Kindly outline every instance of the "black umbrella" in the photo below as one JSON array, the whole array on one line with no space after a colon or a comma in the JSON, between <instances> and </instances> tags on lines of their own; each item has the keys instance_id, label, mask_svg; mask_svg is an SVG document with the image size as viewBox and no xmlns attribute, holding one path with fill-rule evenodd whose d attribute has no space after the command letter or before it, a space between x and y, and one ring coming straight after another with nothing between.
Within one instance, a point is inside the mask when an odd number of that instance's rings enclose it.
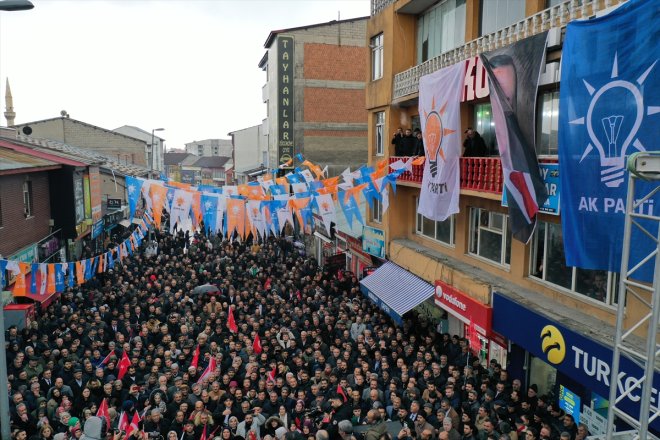
<instances>
[{"instance_id":1,"label":"black umbrella","mask_svg":"<svg viewBox=\"0 0 660 440\"><path fill-rule=\"evenodd\" d=\"M216 293L220 291L221 290L217 287L213 285L209 284L205 284L205 285L198 286L193 289L192 293L193 295L197 295L207 293Z\"/></svg>"}]
</instances>

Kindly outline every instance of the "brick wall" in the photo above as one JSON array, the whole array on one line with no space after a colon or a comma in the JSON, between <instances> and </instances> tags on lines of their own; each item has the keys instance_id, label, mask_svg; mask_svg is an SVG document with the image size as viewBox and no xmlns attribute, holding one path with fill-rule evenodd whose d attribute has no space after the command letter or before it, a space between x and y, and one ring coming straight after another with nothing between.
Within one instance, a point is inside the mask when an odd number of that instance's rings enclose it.
<instances>
[{"instance_id":1,"label":"brick wall","mask_svg":"<svg viewBox=\"0 0 660 440\"><path fill-rule=\"evenodd\" d=\"M367 119L367 113L365 107L365 97L364 90L341 89L331 88L312 88L308 87L304 89L304 122L337 122L360 123L366 123Z\"/></svg>"},{"instance_id":2,"label":"brick wall","mask_svg":"<svg viewBox=\"0 0 660 440\"><path fill-rule=\"evenodd\" d=\"M366 47L346 46L340 46L325 44L308 43L304 45L304 73L305 79L318 79L331 80L354 81L364 82L365 79L366 65L369 53Z\"/></svg>"},{"instance_id":3,"label":"brick wall","mask_svg":"<svg viewBox=\"0 0 660 440\"><path fill-rule=\"evenodd\" d=\"M0 228L0 254L6 257L25 247L42 239L50 233L49 221L51 217L50 206L49 178L47 173L30 173L29 177L32 183L33 209L33 216L26 219L24 215L23 194L23 185L26 175L19 175L0 176L0 193L2 224Z\"/></svg>"}]
</instances>

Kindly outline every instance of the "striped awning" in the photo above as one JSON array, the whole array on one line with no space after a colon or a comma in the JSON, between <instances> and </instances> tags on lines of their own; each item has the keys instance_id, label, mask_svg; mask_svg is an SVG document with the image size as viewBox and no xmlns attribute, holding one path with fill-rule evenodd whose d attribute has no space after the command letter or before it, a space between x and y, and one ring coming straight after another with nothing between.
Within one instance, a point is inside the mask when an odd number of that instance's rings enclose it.
<instances>
[{"instance_id":1,"label":"striped awning","mask_svg":"<svg viewBox=\"0 0 660 440\"><path fill-rule=\"evenodd\" d=\"M360 282L362 293L369 298L388 314L401 326L403 315L424 301L433 296L434 292L433 286L410 272L391 262L387 262Z\"/></svg>"}]
</instances>

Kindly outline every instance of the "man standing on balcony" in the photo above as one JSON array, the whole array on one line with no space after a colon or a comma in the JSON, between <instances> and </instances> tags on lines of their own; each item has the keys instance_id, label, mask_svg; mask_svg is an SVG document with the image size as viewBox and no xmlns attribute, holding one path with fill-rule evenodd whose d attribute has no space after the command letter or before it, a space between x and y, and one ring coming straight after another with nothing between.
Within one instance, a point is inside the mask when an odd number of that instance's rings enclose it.
<instances>
[{"instance_id":1,"label":"man standing on balcony","mask_svg":"<svg viewBox=\"0 0 660 440\"><path fill-rule=\"evenodd\" d=\"M487 148L485 143L483 139L478 132L471 127L469 127L465 130L466 138L463 143L463 157L487 157Z\"/></svg>"},{"instance_id":2,"label":"man standing on balcony","mask_svg":"<svg viewBox=\"0 0 660 440\"><path fill-rule=\"evenodd\" d=\"M403 136L403 131L401 127L400 126L394 134L392 139L391 144L394 145L395 152L394 153L395 156L402 156L402 145L401 147L402 141L401 143Z\"/></svg>"}]
</instances>

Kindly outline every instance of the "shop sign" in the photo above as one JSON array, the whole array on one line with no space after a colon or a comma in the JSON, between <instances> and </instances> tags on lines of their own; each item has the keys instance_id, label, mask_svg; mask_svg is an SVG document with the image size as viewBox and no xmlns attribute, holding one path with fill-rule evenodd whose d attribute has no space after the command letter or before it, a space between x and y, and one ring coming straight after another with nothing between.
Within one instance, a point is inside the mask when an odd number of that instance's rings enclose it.
<instances>
[{"instance_id":1,"label":"shop sign","mask_svg":"<svg viewBox=\"0 0 660 440\"><path fill-rule=\"evenodd\" d=\"M347 235L347 245L349 252L358 257L362 260L370 265L372 264L370 255L365 253L362 246L362 240L351 236Z\"/></svg>"},{"instance_id":2,"label":"shop sign","mask_svg":"<svg viewBox=\"0 0 660 440\"><path fill-rule=\"evenodd\" d=\"M346 253L342 252L335 255L327 256L325 260L324 269L325 269L332 273L336 272L341 269L345 268L346 264Z\"/></svg>"},{"instance_id":3,"label":"shop sign","mask_svg":"<svg viewBox=\"0 0 660 440\"><path fill-rule=\"evenodd\" d=\"M93 240L102 234L104 225L104 220L102 219L94 223L92 230L91 236Z\"/></svg>"},{"instance_id":4,"label":"shop sign","mask_svg":"<svg viewBox=\"0 0 660 440\"><path fill-rule=\"evenodd\" d=\"M112 198L108 198L107 201L107 208L110 209L121 209L122 203L122 199Z\"/></svg>"},{"instance_id":5,"label":"shop sign","mask_svg":"<svg viewBox=\"0 0 660 440\"><path fill-rule=\"evenodd\" d=\"M385 258L385 235L383 230L367 226L363 226L362 249L366 253L377 257L383 259Z\"/></svg>"},{"instance_id":6,"label":"shop sign","mask_svg":"<svg viewBox=\"0 0 660 440\"><path fill-rule=\"evenodd\" d=\"M466 65L466 71L465 75L461 102L469 102L489 96L489 84L486 70L479 56L475 56L465 61Z\"/></svg>"},{"instance_id":7,"label":"shop sign","mask_svg":"<svg viewBox=\"0 0 660 440\"><path fill-rule=\"evenodd\" d=\"M101 180L100 174L99 167L89 167L90 191L91 210L93 222L99 221L102 217L102 213Z\"/></svg>"},{"instance_id":8,"label":"shop sign","mask_svg":"<svg viewBox=\"0 0 660 440\"><path fill-rule=\"evenodd\" d=\"M82 222L85 218L85 199L83 182L83 178L81 174L75 174L73 178L74 190L75 219L75 221L77 224Z\"/></svg>"},{"instance_id":9,"label":"shop sign","mask_svg":"<svg viewBox=\"0 0 660 440\"><path fill-rule=\"evenodd\" d=\"M462 321L467 324L473 323L477 331L484 336L489 336L491 333L492 307L483 304L448 284L438 280L435 283L435 292L434 296L435 304L451 313Z\"/></svg>"},{"instance_id":10,"label":"shop sign","mask_svg":"<svg viewBox=\"0 0 660 440\"><path fill-rule=\"evenodd\" d=\"M609 396L611 365L613 352L611 348L569 329L558 323L520 304L496 291L493 296L493 329L524 348L535 356L550 364L577 382L596 393L605 396ZM622 356L620 360L619 373L616 381L619 392L629 391L628 395L620 401L619 407L633 418L639 417L644 370L627 357ZM651 395L651 405L656 408L659 404L660 374L656 371L653 378L653 387ZM660 419L655 419L650 425L653 430L660 433Z\"/></svg>"},{"instance_id":11,"label":"shop sign","mask_svg":"<svg viewBox=\"0 0 660 440\"><path fill-rule=\"evenodd\" d=\"M559 407L574 418L576 424L580 424L580 410L581 406L580 401L580 397L571 391L563 385L560 385L559 390Z\"/></svg>"},{"instance_id":12,"label":"shop sign","mask_svg":"<svg viewBox=\"0 0 660 440\"><path fill-rule=\"evenodd\" d=\"M277 39L277 56L276 60L277 72L277 116L276 120L278 125L277 132L278 165L281 165L293 159L294 155L294 68L295 64L294 57L294 38L291 36L285 36L279 35ZM283 168L290 169L294 168L293 162Z\"/></svg>"},{"instance_id":13,"label":"shop sign","mask_svg":"<svg viewBox=\"0 0 660 440\"><path fill-rule=\"evenodd\" d=\"M90 180L89 175L85 174L83 178L84 186L84 201L85 219L92 219L91 191L90 186Z\"/></svg>"},{"instance_id":14,"label":"shop sign","mask_svg":"<svg viewBox=\"0 0 660 440\"><path fill-rule=\"evenodd\" d=\"M548 197L545 203L539 207L539 210L544 213L554 215L559 215L560 211L560 182L559 165L555 163L540 163L539 165L540 173L547 191ZM502 191L502 207L508 207L507 191Z\"/></svg>"}]
</instances>

